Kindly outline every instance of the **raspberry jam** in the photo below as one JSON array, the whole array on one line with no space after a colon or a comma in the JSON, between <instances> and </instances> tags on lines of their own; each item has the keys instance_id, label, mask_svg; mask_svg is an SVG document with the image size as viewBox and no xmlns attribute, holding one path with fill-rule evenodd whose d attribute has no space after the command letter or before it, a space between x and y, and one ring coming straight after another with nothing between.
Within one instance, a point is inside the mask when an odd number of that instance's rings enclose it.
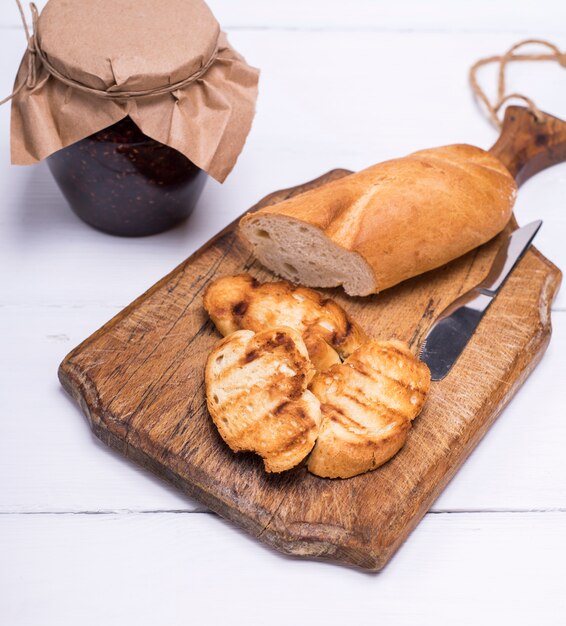
<instances>
[{"instance_id":1,"label":"raspberry jam","mask_svg":"<svg viewBox=\"0 0 566 626\"><path fill-rule=\"evenodd\" d=\"M99 230L116 235L127 236L143 236L159 233L172 227L188 217L200 196L206 180L206 173L179 152L144 135L129 117L111 126L62 149L48 157L48 165L63 194L73 210L81 219Z\"/></svg>"}]
</instances>

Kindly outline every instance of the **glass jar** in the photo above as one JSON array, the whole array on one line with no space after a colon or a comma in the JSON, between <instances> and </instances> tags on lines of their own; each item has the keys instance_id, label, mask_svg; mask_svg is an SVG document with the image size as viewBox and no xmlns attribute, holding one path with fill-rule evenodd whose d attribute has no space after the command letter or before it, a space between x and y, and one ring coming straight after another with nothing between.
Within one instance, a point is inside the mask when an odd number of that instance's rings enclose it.
<instances>
[{"instance_id":1,"label":"glass jar","mask_svg":"<svg viewBox=\"0 0 566 626\"><path fill-rule=\"evenodd\" d=\"M190 215L202 191L207 177L206 173L178 151L146 136L130 118L126 118L109 127L85 138L50 155L47 160L50 169L63 194L74 212L83 220L101 231L120 236L144 236L162 232L178 224Z\"/></svg>"}]
</instances>

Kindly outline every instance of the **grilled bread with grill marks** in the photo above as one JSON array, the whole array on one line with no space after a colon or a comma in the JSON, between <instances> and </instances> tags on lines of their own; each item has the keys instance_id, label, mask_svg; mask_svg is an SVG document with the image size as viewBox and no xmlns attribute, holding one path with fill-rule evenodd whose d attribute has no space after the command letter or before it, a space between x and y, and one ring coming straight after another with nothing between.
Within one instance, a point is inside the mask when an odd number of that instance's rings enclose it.
<instances>
[{"instance_id":1,"label":"grilled bread with grill marks","mask_svg":"<svg viewBox=\"0 0 566 626\"><path fill-rule=\"evenodd\" d=\"M349 357L343 364L333 366L327 372L316 374L310 388L320 401L323 419L318 438L308 461L308 470L321 477L346 478L377 468L395 455L404 444L412 421L421 412L430 386L430 373L427 366L418 360L403 342L370 340Z\"/></svg>"},{"instance_id":2,"label":"grilled bread with grill marks","mask_svg":"<svg viewBox=\"0 0 566 626\"><path fill-rule=\"evenodd\" d=\"M288 327L275 327L258 333L248 330L239 330L226 337L213 349L207 361L205 372L206 393L209 412L223 439L233 451L252 451L261 455L267 472L282 472L295 466L306 457L311 450L317 437L321 420L320 402L307 388L315 372L308 357L307 349L299 332Z\"/></svg>"},{"instance_id":3,"label":"grilled bread with grill marks","mask_svg":"<svg viewBox=\"0 0 566 626\"><path fill-rule=\"evenodd\" d=\"M204 306L218 329L225 336L237 330L245 329L257 332L274 326L287 326L295 329L301 333L307 347L310 358L317 371L325 371L331 366L340 362L340 357L345 358L367 340L365 333L337 303L308 288L294 286L286 281L260 283L248 274L220 278L212 282L207 288L204 295Z\"/></svg>"}]
</instances>

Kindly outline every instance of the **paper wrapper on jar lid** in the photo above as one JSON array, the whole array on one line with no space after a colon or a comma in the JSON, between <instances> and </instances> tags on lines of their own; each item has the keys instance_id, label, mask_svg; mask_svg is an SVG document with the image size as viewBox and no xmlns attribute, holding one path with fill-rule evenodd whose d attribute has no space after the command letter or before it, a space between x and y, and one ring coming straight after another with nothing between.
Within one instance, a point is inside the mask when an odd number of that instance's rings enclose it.
<instances>
[{"instance_id":1,"label":"paper wrapper on jar lid","mask_svg":"<svg viewBox=\"0 0 566 626\"><path fill-rule=\"evenodd\" d=\"M199 0L50 0L39 17L35 12L34 30L17 76L12 104L11 151L13 164L31 164L128 116L150 137L177 150L217 180L223 181L232 169L248 135L254 115L259 71L253 68L231 47L207 5Z\"/></svg>"}]
</instances>

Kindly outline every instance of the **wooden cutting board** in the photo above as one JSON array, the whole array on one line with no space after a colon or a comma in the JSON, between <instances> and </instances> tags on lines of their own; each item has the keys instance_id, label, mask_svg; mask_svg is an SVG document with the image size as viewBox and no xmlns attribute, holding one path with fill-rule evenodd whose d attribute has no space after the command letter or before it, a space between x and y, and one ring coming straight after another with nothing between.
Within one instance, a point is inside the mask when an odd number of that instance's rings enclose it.
<instances>
[{"instance_id":1,"label":"wooden cutting board","mask_svg":"<svg viewBox=\"0 0 566 626\"><path fill-rule=\"evenodd\" d=\"M254 260L233 223L69 354L60 366L59 377L66 390L77 399L98 438L270 545L286 553L306 557L321 557L374 570L382 568L434 501L541 358L551 334L550 306L560 282L560 271L532 247L518 265L450 374L441 382L433 383L426 407L414 423L405 447L381 469L346 480L321 479L308 473L303 465L281 475L267 475L259 458L250 453L233 454L218 435L207 412L202 374L208 353L220 337L202 307L202 294L210 279L247 271L262 281L274 278ZM326 290L375 337L404 339L416 351L433 320L445 306L485 277L500 243L500 237L452 263L369 298L349 298L339 290ZM564 146L553 139L556 129L548 129L548 138L531 154L520 156L517 146L524 130L532 140L532 121L524 109L513 107L508 111L505 133L492 150L503 158L509 151L509 133L514 134L512 157L504 161L519 180L566 156L566 134ZM273 203L347 174L347 170L333 170L315 181L271 195L256 206ZM552 159L548 158L548 145L554 150Z\"/></svg>"}]
</instances>

